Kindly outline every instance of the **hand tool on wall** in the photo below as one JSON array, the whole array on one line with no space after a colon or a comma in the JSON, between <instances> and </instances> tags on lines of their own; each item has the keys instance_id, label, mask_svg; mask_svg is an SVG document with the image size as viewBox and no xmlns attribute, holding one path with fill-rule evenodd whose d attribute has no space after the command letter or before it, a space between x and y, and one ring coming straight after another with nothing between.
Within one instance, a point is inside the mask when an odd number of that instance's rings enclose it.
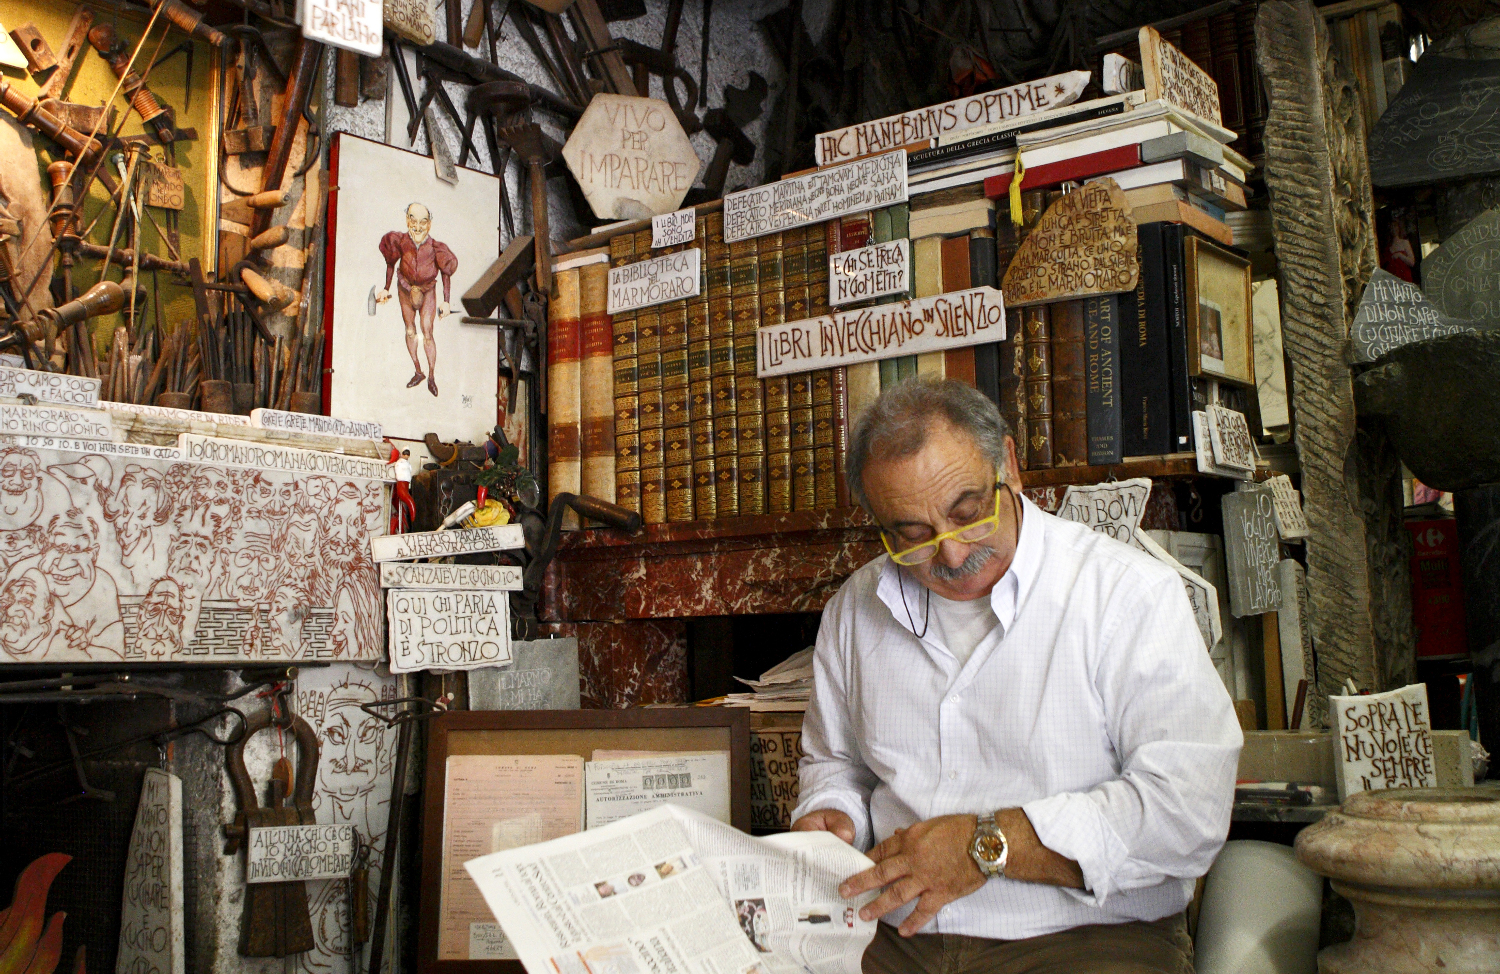
<instances>
[{"instance_id":1,"label":"hand tool on wall","mask_svg":"<svg viewBox=\"0 0 1500 974\"><path fill-rule=\"evenodd\" d=\"M28 72L38 83L45 81L47 74L57 66L57 59L49 44L34 23L26 22L9 31L10 37L26 59Z\"/></svg>"},{"instance_id":2,"label":"hand tool on wall","mask_svg":"<svg viewBox=\"0 0 1500 974\"><path fill-rule=\"evenodd\" d=\"M261 192L279 189L285 176L297 127L306 109L314 87L321 77L317 70L324 47L320 42L306 39L299 35L292 69L288 76L283 95L283 115L276 127L263 169ZM269 228L271 215L270 210L256 210L250 228L250 236L254 237Z\"/></svg>"},{"instance_id":3,"label":"hand tool on wall","mask_svg":"<svg viewBox=\"0 0 1500 974\"><path fill-rule=\"evenodd\" d=\"M537 287L544 294L550 292L551 256L545 176L544 170L547 163L557 156L559 150L536 122L520 122L498 127L497 138L516 152L527 165L531 194Z\"/></svg>"},{"instance_id":4,"label":"hand tool on wall","mask_svg":"<svg viewBox=\"0 0 1500 974\"><path fill-rule=\"evenodd\" d=\"M586 57L592 58L608 52L615 52L628 64L645 74L662 77L664 96L686 133L691 135L702 129L703 124L692 109L698 98L697 85L690 73L678 65L673 55L629 39L622 38L613 42L608 49L587 52ZM685 96L679 97L677 87L679 80L685 88Z\"/></svg>"},{"instance_id":5,"label":"hand tool on wall","mask_svg":"<svg viewBox=\"0 0 1500 974\"><path fill-rule=\"evenodd\" d=\"M89 42L104 59L122 82L122 91L144 123L150 126L164 145L174 139L174 125L170 114L146 85L144 79L129 67L131 54L127 46L110 24L98 24L88 31Z\"/></svg>"},{"instance_id":6,"label":"hand tool on wall","mask_svg":"<svg viewBox=\"0 0 1500 974\"><path fill-rule=\"evenodd\" d=\"M577 33L591 50L603 51L612 45L612 38L606 21L596 0L577 0L567 11ZM604 53L600 59L603 69L603 74L611 92L628 95L636 93L634 81L618 53Z\"/></svg>"},{"instance_id":7,"label":"hand tool on wall","mask_svg":"<svg viewBox=\"0 0 1500 974\"><path fill-rule=\"evenodd\" d=\"M87 33L93 22L93 13L88 7L79 6L72 17L53 72L39 92L39 99L58 99L62 96L77 58L87 40Z\"/></svg>"},{"instance_id":8,"label":"hand tool on wall","mask_svg":"<svg viewBox=\"0 0 1500 974\"><path fill-rule=\"evenodd\" d=\"M226 35L204 22L204 14L196 10L179 0L147 0L148 5L153 9L162 8L161 14L179 29L193 37L220 48L226 47L230 40Z\"/></svg>"},{"instance_id":9,"label":"hand tool on wall","mask_svg":"<svg viewBox=\"0 0 1500 974\"><path fill-rule=\"evenodd\" d=\"M68 124L42 103L23 94L9 80L0 78L0 103L22 123L38 131L78 158L81 163L89 163L95 160L102 149L102 143L97 139L91 138Z\"/></svg>"},{"instance_id":10,"label":"hand tool on wall","mask_svg":"<svg viewBox=\"0 0 1500 974\"><path fill-rule=\"evenodd\" d=\"M500 80L515 81L527 84L534 107L557 114L571 121L576 121L583 113L583 106L560 97L542 86L529 83L522 77L467 53L451 45L435 42L416 48L421 54L465 76L475 83Z\"/></svg>"}]
</instances>

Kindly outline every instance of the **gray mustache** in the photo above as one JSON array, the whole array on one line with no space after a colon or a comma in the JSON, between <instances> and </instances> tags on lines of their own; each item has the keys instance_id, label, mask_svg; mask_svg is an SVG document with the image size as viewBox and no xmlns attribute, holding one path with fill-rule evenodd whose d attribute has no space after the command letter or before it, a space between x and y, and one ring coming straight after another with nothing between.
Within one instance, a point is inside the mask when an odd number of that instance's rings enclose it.
<instances>
[{"instance_id":1,"label":"gray mustache","mask_svg":"<svg viewBox=\"0 0 1500 974\"><path fill-rule=\"evenodd\" d=\"M945 581L954 581L971 576L979 572L995 554L994 548L982 545L975 545L962 563L956 567L950 567L934 559L929 571L934 578Z\"/></svg>"}]
</instances>

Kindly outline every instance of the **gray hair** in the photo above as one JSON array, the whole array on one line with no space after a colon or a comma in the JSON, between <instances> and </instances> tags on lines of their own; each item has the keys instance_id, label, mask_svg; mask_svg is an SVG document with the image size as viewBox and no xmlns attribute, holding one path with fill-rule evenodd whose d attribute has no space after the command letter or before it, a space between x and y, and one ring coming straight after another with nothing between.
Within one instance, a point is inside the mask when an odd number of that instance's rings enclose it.
<instances>
[{"instance_id":1,"label":"gray hair","mask_svg":"<svg viewBox=\"0 0 1500 974\"><path fill-rule=\"evenodd\" d=\"M1004 442L1013 434L995 404L971 385L958 381L913 377L885 390L856 420L850 435L846 461L846 478L851 495L861 507L871 510L863 483L863 473L872 456L883 460L915 455L925 445L933 420L942 420L971 437L978 448L991 459L1000 478L1006 477L1008 453Z\"/></svg>"}]
</instances>

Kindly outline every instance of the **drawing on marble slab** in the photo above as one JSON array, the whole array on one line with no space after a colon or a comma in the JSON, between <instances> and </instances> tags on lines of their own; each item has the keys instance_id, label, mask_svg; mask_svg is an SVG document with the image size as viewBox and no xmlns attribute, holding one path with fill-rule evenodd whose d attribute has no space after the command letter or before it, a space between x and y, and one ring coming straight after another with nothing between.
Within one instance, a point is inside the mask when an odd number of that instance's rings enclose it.
<instances>
[{"instance_id":1,"label":"drawing on marble slab","mask_svg":"<svg viewBox=\"0 0 1500 974\"><path fill-rule=\"evenodd\" d=\"M372 848L369 864L368 929L372 928L383 862L397 734L380 719L362 710L363 705L396 698L396 680L372 664L336 663L328 667L304 670L297 676L296 711L311 724L319 738L321 753L313 801L317 824L352 825ZM341 974L348 966L349 897L346 879L308 882L309 905L316 948L296 957L298 974Z\"/></svg>"},{"instance_id":2,"label":"drawing on marble slab","mask_svg":"<svg viewBox=\"0 0 1500 974\"><path fill-rule=\"evenodd\" d=\"M381 482L136 458L124 458L12 446L0 448L0 662L71 662L373 659L381 655L378 576L369 556L369 537L384 533L386 500Z\"/></svg>"}]
</instances>

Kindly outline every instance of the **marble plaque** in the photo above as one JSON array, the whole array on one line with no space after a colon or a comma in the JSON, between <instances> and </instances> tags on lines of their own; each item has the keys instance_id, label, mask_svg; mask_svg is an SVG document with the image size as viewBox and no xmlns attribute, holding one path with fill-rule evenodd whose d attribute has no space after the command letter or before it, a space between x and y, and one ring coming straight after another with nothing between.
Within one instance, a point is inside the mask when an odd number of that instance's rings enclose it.
<instances>
[{"instance_id":1,"label":"marble plaque","mask_svg":"<svg viewBox=\"0 0 1500 974\"><path fill-rule=\"evenodd\" d=\"M1208 421L1213 458L1216 465L1235 470L1253 473L1256 467L1256 449L1249 433L1248 422L1243 414L1216 403L1210 403L1205 410Z\"/></svg>"},{"instance_id":2,"label":"marble plaque","mask_svg":"<svg viewBox=\"0 0 1500 974\"><path fill-rule=\"evenodd\" d=\"M1322 726L1324 709L1317 702L1318 697L1315 661L1307 615L1308 596L1304 568L1296 560L1288 558L1278 564L1278 579L1283 594L1277 620L1281 655L1286 712L1289 721L1295 709L1295 700L1299 682L1305 678L1309 684L1301 728L1290 729L1312 729Z\"/></svg>"},{"instance_id":3,"label":"marble plaque","mask_svg":"<svg viewBox=\"0 0 1500 974\"><path fill-rule=\"evenodd\" d=\"M391 562L380 563L380 583L385 588L474 589L518 591L523 589L522 568L510 565L485 565Z\"/></svg>"},{"instance_id":4,"label":"marble plaque","mask_svg":"<svg viewBox=\"0 0 1500 974\"><path fill-rule=\"evenodd\" d=\"M1092 485L1074 485L1067 488L1057 513L1057 517L1075 521L1127 544L1131 543L1143 517L1151 488L1151 480L1147 478L1135 478L1125 481L1114 481Z\"/></svg>"},{"instance_id":5,"label":"marble plaque","mask_svg":"<svg viewBox=\"0 0 1500 974\"><path fill-rule=\"evenodd\" d=\"M1279 609L1282 599L1278 568L1281 557L1274 513L1274 497L1269 489L1256 487L1225 494L1222 499L1222 510L1231 611L1235 618L1262 614Z\"/></svg>"},{"instance_id":6,"label":"marble plaque","mask_svg":"<svg viewBox=\"0 0 1500 974\"><path fill-rule=\"evenodd\" d=\"M1107 178L1086 184L1051 205L1018 250L1003 278L1002 288L1007 305L1014 307L1052 302L1091 295L1118 293L1135 289L1138 275L1137 236L1130 203L1113 179Z\"/></svg>"},{"instance_id":7,"label":"marble plaque","mask_svg":"<svg viewBox=\"0 0 1500 974\"><path fill-rule=\"evenodd\" d=\"M1073 71L1034 80L819 134L814 142L818 166L827 166L922 141L994 124L1072 104L1082 93L1091 79L1088 71Z\"/></svg>"},{"instance_id":8,"label":"marble plaque","mask_svg":"<svg viewBox=\"0 0 1500 974\"><path fill-rule=\"evenodd\" d=\"M1001 341L1005 336L1005 303L1001 292L987 286L951 293L835 313L826 316L761 327L757 332L757 373L760 378L928 352L948 350Z\"/></svg>"},{"instance_id":9,"label":"marble plaque","mask_svg":"<svg viewBox=\"0 0 1500 974\"><path fill-rule=\"evenodd\" d=\"M1218 86L1212 77L1176 47L1162 38L1154 28L1144 25L1139 31L1138 38L1141 55L1144 87L1148 101L1162 100L1219 126L1223 124Z\"/></svg>"},{"instance_id":10,"label":"marble plaque","mask_svg":"<svg viewBox=\"0 0 1500 974\"><path fill-rule=\"evenodd\" d=\"M1351 326L1351 340L1355 362L1372 362L1393 349L1412 342L1463 332L1473 332L1494 327L1493 323L1459 320L1446 315L1424 296L1420 289L1382 269L1375 269L1364 290Z\"/></svg>"},{"instance_id":11,"label":"marble plaque","mask_svg":"<svg viewBox=\"0 0 1500 974\"><path fill-rule=\"evenodd\" d=\"M374 481L394 481L393 467L377 459L238 440L224 439L183 432L178 439L178 445L187 461L299 475L316 475L340 479Z\"/></svg>"},{"instance_id":12,"label":"marble plaque","mask_svg":"<svg viewBox=\"0 0 1500 974\"><path fill-rule=\"evenodd\" d=\"M513 658L510 634L509 600L506 593L480 590L442 590L392 589L387 592L389 662L392 673L411 672L428 669L468 670L509 664Z\"/></svg>"},{"instance_id":13,"label":"marble plaque","mask_svg":"<svg viewBox=\"0 0 1500 974\"><path fill-rule=\"evenodd\" d=\"M899 150L850 162L726 195L723 202L723 230L726 243L817 223L906 201L908 197L906 152Z\"/></svg>"},{"instance_id":14,"label":"marble plaque","mask_svg":"<svg viewBox=\"0 0 1500 974\"><path fill-rule=\"evenodd\" d=\"M1300 493L1293 487L1289 475L1281 474L1269 479L1266 483L1273 493L1274 511L1278 532L1283 539L1290 540L1303 539L1309 536L1310 530L1302 509Z\"/></svg>"},{"instance_id":15,"label":"marble plaque","mask_svg":"<svg viewBox=\"0 0 1500 974\"><path fill-rule=\"evenodd\" d=\"M696 296L700 293L702 249L693 248L610 269L606 311L611 315Z\"/></svg>"},{"instance_id":16,"label":"marble plaque","mask_svg":"<svg viewBox=\"0 0 1500 974\"><path fill-rule=\"evenodd\" d=\"M417 45L432 44L436 39L435 19L432 0L382 0L382 23L399 36Z\"/></svg>"},{"instance_id":17,"label":"marble plaque","mask_svg":"<svg viewBox=\"0 0 1500 974\"><path fill-rule=\"evenodd\" d=\"M0 435L60 437L82 440L96 440L109 441L113 439L113 429L109 412L99 409L76 409L48 406L0 405Z\"/></svg>"},{"instance_id":18,"label":"marble plaque","mask_svg":"<svg viewBox=\"0 0 1500 974\"><path fill-rule=\"evenodd\" d=\"M182 780L165 771L151 767L145 771L137 813L128 848L116 965L116 974L133 974L144 971L160 974L185 974L185 953L182 797Z\"/></svg>"},{"instance_id":19,"label":"marble plaque","mask_svg":"<svg viewBox=\"0 0 1500 974\"><path fill-rule=\"evenodd\" d=\"M563 158L597 217L604 220L626 220L641 219L676 210L695 181L702 164L670 105L658 99L602 93L593 96L563 148Z\"/></svg>"},{"instance_id":20,"label":"marble plaque","mask_svg":"<svg viewBox=\"0 0 1500 974\"><path fill-rule=\"evenodd\" d=\"M1354 792L1393 788L1436 787L1437 779L1433 757L1431 721L1426 685L1420 683L1383 693L1354 696L1330 696L1329 704L1333 725L1339 795L1341 801Z\"/></svg>"},{"instance_id":21,"label":"marble plaque","mask_svg":"<svg viewBox=\"0 0 1500 974\"><path fill-rule=\"evenodd\" d=\"M1474 321L1500 322L1500 207L1480 214L1424 258L1422 266L1425 295L1440 311L1452 318Z\"/></svg>"},{"instance_id":22,"label":"marble plaque","mask_svg":"<svg viewBox=\"0 0 1500 974\"><path fill-rule=\"evenodd\" d=\"M355 848L353 827L349 825L314 825L250 828L246 870L246 883L298 881L347 877L352 870Z\"/></svg>"},{"instance_id":23,"label":"marble plaque","mask_svg":"<svg viewBox=\"0 0 1500 974\"><path fill-rule=\"evenodd\" d=\"M98 404L100 408L131 413L139 416L155 418L185 425L196 423L206 423L218 425L249 426L251 422L249 416L177 409L152 405L103 401Z\"/></svg>"},{"instance_id":24,"label":"marble plaque","mask_svg":"<svg viewBox=\"0 0 1500 974\"><path fill-rule=\"evenodd\" d=\"M652 217L652 249L657 249L688 244L694 240L696 229L696 211L691 207Z\"/></svg>"},{"instance_id":25,"label":"marble plaque","mask_svg":"<svg viewBox=\"0 0 1500 974\"><path fill-rule=\"evenodd\" d=\"M249 419L251 425L258 428L371 440L380 442L385 438L381 424L343 419L327 416L262 408L252 409Z\"/></svg>"},{"instance_id":26,"label":"marble plaque","mask_svg":"<svg viewBox=\"0 0 1500 974\"><path fill-rule=\"evenodd\" d=\"M99 407L100 379L0 366L0 397L13 398L28 394L34 396L40 401L59 405L81 407Z\"/></svg>"},{"instance_id":27,"label":"marble plaque","mask_svg":"<svg viewBox=\"0 0 1500 974\"><path fill-rule=\"evenodd\" d=\"M519 524L489 527L413 533L371 538L371 553L373 562L403 561L421 558L444 557L516 549L524 547L524 538Z\"/></svg>"},{"instance_id":28,"label":"marble plaque","mask_svg":"<svg viewBox=\"0 0 1500 974\"><path fill-rule=\"evenodd\" d=\"M509 710L578 709L580 705L580 687L577 638L573 637L512 642L513 661L504 667L487 667L468 671L470 706L472 710Z\"/></svg>"},{"instance_id":29,"label":"marble plaque","mask_svg":"<svg viewBox=\"0 0 1500 974\"><path fill-rule=\"evenodd\" d=\"M102 456L126 458L141 458L158 460L179 461L183 459L182 451L178 447L107 441L93 441L69 438L45 436L13 436L0 434L0 442L6 445L29 448L82 453L94 453Z\"/></svg>"},{"instance_id":30,"label":"marble plaque","mask_svg":"<svg viewBox=\"0 0 1500 974\"><path fill-rule=\"evenodd\" d=\"M1393 187L1428 184L1500 170L1496 149L1500 144L1500 61L1488 58L1451 58L1429 51L1418 59L1410 75L1379 118L1369 137L1370 176L1374 186Z\"/></svg>"},{"instance_id":31,"label":"marble plaque","mask_svg":"<svg viewBox=\"0 0 1500 974\"><path fill-rule=\"evenodd\" d=\"M849 251L829 254L829 304L836 307L855 302L910 291L910 261L909 240L902 238Z\"/></svg>"},{"instance_id":32,"label":"marble plaque","mask_svg":"<svg viewBox=\"0 0 1500 974\"><path fill-rule=\"evenodd\" d=\"M383 0L300 0L302 33L305 38L372 57L380 57L383 47Z\"/></svg>"},{"instance_id":33,"label":"marble plaque","mask_svg":"<svg viewBox=\"0 0 1500 974\"><path fill-rule=\"evenodd\" d=\"M1219 476L1240 479L1253 479L1253 472L1222 466L1215 461L1212 445L1210 421L1206 412L1201 409L1192 412L1196 466L1200 472Z\"/></svg>"}]
</instances>

